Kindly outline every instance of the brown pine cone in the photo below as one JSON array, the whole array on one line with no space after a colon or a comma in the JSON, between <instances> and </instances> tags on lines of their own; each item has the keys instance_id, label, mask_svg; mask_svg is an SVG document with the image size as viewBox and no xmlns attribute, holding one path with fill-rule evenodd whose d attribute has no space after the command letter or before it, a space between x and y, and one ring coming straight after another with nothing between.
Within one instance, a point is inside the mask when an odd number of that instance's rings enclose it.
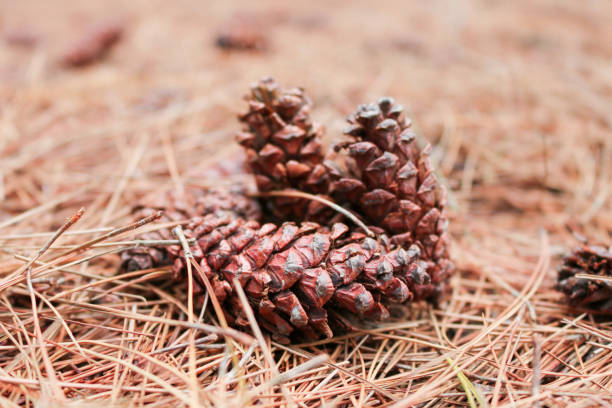
<instances>
[{"instance_id":1,"label":"brown pine cone","mask_svg":"<svg viewBox=\"0 0 612 408\"><path fill-rule=\"evenodd\" d=\"M448 222L445 214L446 194L444 187L438 183L429 158L430 146L420 149L416 142L416 135L410 128L411 122L402 116L403 108L390 98L381 98L378 103L359 106L356 112L348 118L349 125L345 132L351 141L336 146L337 150L346 151L345 162L337 166L332 163L328 165L332 179L331 192L337 200L352 203L355 211L366 219L369 224L381 227L391 236L394 243L405 247L416 243L421 249L424 259L428 261L428 270L440 292L454 269L449 257L449 236L446 231Z\"/></svg>"},{"instance_id":2,"label":"brown pine cone","mask_svg":"<svg viewBox=\"0 0 612 408\"><path fill-rule=\"evenodd\" d=\"M599 246L595 246L581 245L564 258L563 263L558 271L558 276L557 289L563 292L569 299L571 305L576 306L588 306L598 308L610 308L612 305L612 282L604 280L577 278L576 274L586 274L600 276L604 278L612 279L612 250Z\"/></svg>"},{"instance_id":3,"label":"brown pine cone","mask_svg":"<svg viewBox=\"0 0 612 408\"><path fill-rule=\"evenodd\" d=\"M134 207L133 212L136 219L142 219L162 209L163 215L159 222L172 223L185 222L197 216L203 216L221 210L231 210L237 215L248 219L259 220L261 216L259 205L255 200L249 198L239 189L232 191L216 189L188 188L182 196L173 190L167 191L160 195L145 201ZM121 256L123 268L128 271L147 269L172 264L172 259L168 258L166 246L148 246L146 247L138 247L122 252ZM148 232L140 235L138 239L147 240L175 240L170 227Z\"/></svg>"},{"instance_id":4,"label":"brown pine cone","mask_svg":"<svg viewBox=\"0 0 612 408\"><path fill-rule=\"evenodd\" d=\"M70 44L62 56L62 61L65 65L73 67L80 67L94 62L102 58L121 38L125 28L122 22L116 20L110 21L100 22L90 27L85 31L81 33L76 42Z\"/></svg>"},{"instance_id":5,"label":"brown pine cone","mask_svg":"<svg viewBox=\"0 0 612 408\"><path fill-rule=\"evenodd\" d=\"M303 93L303 89L280 89L277 83L271 78L266 78L252 86L251 93L245 97L249 106L248 112L239 116L239 120L245 125L243 131L237 135L237 140L245 149L250 170L255 176L258 189L262 192L287 189L294 189L313 194L328 194L329 178L327 170L323 164L323 155L321 137L324 131L323 127L310 119L311 102ZM326 209L318 202L299 198L279 197L272 197L265 200L266 205L273 215L282 220L308 220L321 219L321 213Z\"/></svg>"},{"instance_id":6,"label":"brown pine cone","mask_svg":"<svg viewBox=\"0 0 612 408\"><path fill-rule=\"evenodd\" d=\"M259 24L255 21L245 18L233 18L225 22L224 26L219 31L216 36L215 42L216 46L228 51L234 50L239 51L262 51L269 47L269 42L266 36L266 30Z\"/></svg>"},{"instance_id":7,"label":"brown pine cone","mask_svg":"<svg viewBox=\"0 0 612 408\"><path fill-rule=\"evenodd\" d=\"M248 321L233 287L233 280L237 279L245 292L261 326L271 333L277 341L287 342L295 335L302 339L318 339L351 328L353 318L384 320L389 314L385 305L392 303L405 303L430 297L435 285L419 260L420 250L416 245L406 249L394 247L384 235L377 240L358 232L351 232L345 224L336 223L330 228L307 222L300 225L288 222L278 226L270 223L264 224L238 216L233 212L218 212L202 217L195 217L184 230L185 236L196 240L190 251L211 283L217 299L225 305L224 310L233 326L248 328ZM184 276L186 271L184 252L181 246L170 246L167 251L174 260L174 272L177 277ZM201 278L194 268L194 276L201 282Z\"/></svg>"},{"instance_id":8,"label":"brown pine cone","mask_svg":"<svg viewBox=\"0 0 612 408\"><path fill-rule=\"evenodd\" d=\"M290 338L315 339L351 329L355 318L381 320L389 315L385 305L419 300L438 301L454 268L448 257L444 189L438 184L428 157L429 148L419 149L400 108L387 98L375 105L361 106L349 120L351 141L340 146L348 152L344 166L324 165L320 139L322 129L309 119L310 102L300 90L280 90L273 80L265 79L253 87L248 97L249 111L240 117L246 128L237 138L247 152L248 161L260 191L294 189L320 195L332 192L337 201L364 218L378 235L376 240L324 217L321 204L309 200L266 197L262 201L276 222L263 224L256 202L239 193L196 192L182 201L171 195L158 204L146 206L139 210L141 217L159 209L166 210L166 221L189 221L183 229L192 246L190 251L211 283L215 295L223 304L229 322L238 327L248 327L248 321L233 286L234 278L243 287L261 326L270 332L277 341L288 342ZM172 263L175 277L184 280L186 260L181 245L156 248L140 248L123 253L124 266L128 271ZM175 239L168 228L143 237L147 239ZM194 269L194 278L202 284L203 277ZM323 219L321 225L309 221ZM284 221L299 220L301 224Z\"/></svg>"}]
</instances>

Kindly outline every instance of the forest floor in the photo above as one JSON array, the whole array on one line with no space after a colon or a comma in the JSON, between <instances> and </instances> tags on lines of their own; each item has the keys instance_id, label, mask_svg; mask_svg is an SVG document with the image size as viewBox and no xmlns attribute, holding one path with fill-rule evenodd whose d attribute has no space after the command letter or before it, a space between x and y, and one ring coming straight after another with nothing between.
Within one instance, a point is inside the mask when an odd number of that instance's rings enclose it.
<instances>
[{"instance_id":1,"label":"forest floor","mask_svg":"<svg viewBox=\"0 0 612 408\"><path fill-rule=\"evenodd\" d=\"M132 406L379 406L522 406L575 407L612 406L612 314L572 308L554 286L561 257L581 240L608 245L612 242L612 51L612 2L598 1L366 1L250 2L153 1L55 2L0 0L0 330L0 406ZM448 186L452 256L459 270L451 282L452 292L440 309L418 304L379 326L321 342L283 346L268 340L264 345L212 337L194 348L189 336L204 337L207 331L186 327L185 286L168 282L168 268L129 274L120 271L117 253L137 235L133 230L93 244L87 242L131 221L130 207L141 198L182 184L212 186L252 183L251 177L235 170L242 151L232 140L250 83L270 74L283 86L302 86L314 102L313 117L327 126L326 143L341 134L346 116L358 105L389 95L404 106L422 138L433 144L433 158L440 176ZM65 50L94 24L114 20L124 28L123 36L104 58L88 66L74 69L60 62ZM247 23L265 42L263 49L249 51L223 50L214 45L217 34ZM86 210L80 220L37 259L36 255L57 229L83 206ZM27 266L32 266L32 288L25 277ZM203 323L217 324L208 314Z\"/></svg>"}]
</instances>

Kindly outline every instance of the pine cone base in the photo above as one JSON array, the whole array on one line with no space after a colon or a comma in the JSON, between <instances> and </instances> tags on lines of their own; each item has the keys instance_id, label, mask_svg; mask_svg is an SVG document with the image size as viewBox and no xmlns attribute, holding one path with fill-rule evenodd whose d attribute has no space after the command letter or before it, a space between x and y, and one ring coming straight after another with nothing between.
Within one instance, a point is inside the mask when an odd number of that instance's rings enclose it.
<instances>
[{"instance_id":1,"label":"pine cone base","mask_svg":"<svg viewBox=\"0 0 612 408\"><path fill-rule=\"evenodd\" d=\"M175 191L167 191L162 194L146 200L133 208L134 219L141 219L161 210L163 214L159 222L166 223L178 223L185 222L197 216L203 216L218 211L230 210L236 214L247 219L260 220L262 216L258 203L245 195L242 189L238 188L233 190L190 188L180 194ZM174 261L168 256L167 247L148 247L132 248L121 253L121 262L123 270L131 271L156 268L169 265ZM177 238L172 235L171 228L163 228L141 234L138 239L147 240L173 240Z\"/></svg>"}]
</instances>

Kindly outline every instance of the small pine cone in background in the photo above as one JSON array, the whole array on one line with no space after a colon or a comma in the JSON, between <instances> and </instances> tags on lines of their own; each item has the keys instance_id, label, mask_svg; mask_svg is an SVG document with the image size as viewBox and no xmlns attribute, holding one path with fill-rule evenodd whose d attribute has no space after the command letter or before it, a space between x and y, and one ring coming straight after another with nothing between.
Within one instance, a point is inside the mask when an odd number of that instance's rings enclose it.
<instances>
[{"instance_id":1,"label":"small pine cone in background","mask_svg":"<svg viewBox=\"0 0 612 408\"><path fill-rule=\"evenodd\" d=\"M261 218L261 214L258 203L245 195L241 190L231 191L216 189L189 188L185 190L184 194L180 194L174 190L167 191L134 207L133 212L137 220L148 216L162 209L163 215L159 222L172 223L185 222L197 216L203 216L221 210L231 210L239 216L249 219L257 220ZM172 259L168 258L166 246L143 246L124 251L121 255L123 268L128 271L147 269L172 264ZM172 240L176 239L171 232L172 226L147 232L139 235L138 239L145 240Z\"/></svg>"},{"instance_id":2,"label":"small pine cone in background","mask_svg":"<svg viewBox=\"0 0 612 408\"><path fill-rule=\"evenodd\" d=\"M219 212L202 217L195 217L184 230L186 238L196 240L189 250L211 284L215 295L222 304L229 322L236 327L248 329L248 319L232 284L236 279L244 290L261 326L280 342L289 342L292 337L312 340L333 335L353 327L353 318L384 320L389 314L385 305L392 303L401 304L430 297L435 285L419 260L420 250L416 245L406 249L394 247L384 235L375 240L359 232L351 231L345 224L337 223L329 228L308 222L297 225L289 221L278 226L270 223L264 224L238 216L233 211ZM168 246L168 255L174 259L174 272L176 276L186 276L186 261L182 246ZM202 278L194 267L193 276L202 283Z\"/></svg>"},{"instance_id":3,"label":"small pine cone in background","mask_svg":"<svg viewBox=\"0 0 612 408\"><path fill-rule=\"evenodd\" d=\"M216 46L228 51L261 51L268 48L268 40L265 35L266 31L262 26L252 19L244 18L234 18L226 21L223 27L218 32L215 39Z\"/></svg>"},{"instance_id":4,"label":"small pine cone in background","mask_svg":"<svg viewBox=\"0 0 612 408\"><path fill-rule=\"evenodd\" d=\"M313 194L327 194L329 187L329 177L326 167L322 164L324 156L322 149L321 137L324 131L321 125L311 121L310 115L311 103L301 89L280 89L277 83L271 78L267 78L253 85L250 94L246 97L249 111L239 116L239 120L244 124L244 129L237 137L238 142L245 148L249 167L256 179L256 183L260 193L275 190L294 189ZM329 215L326 207L315 201L289 197L270 197L265 200L266 205L273 215L282 220L324 220L323 213Z\"/></svg>"},{"instance_id":5,"label":"small pine cone in background","mask_svg":"<svg viewBox=\"0 0 612 408\"><path fill-rule=\"evenodd\" d=\"M76 41L69 45L61 57L63 63L68 66L75 67L79 67L90 64L104 57L114 44L115 45L121 38L124 31L124 23L114 20L110 21L100 22L88 28L78 35Z\"/></svg>"},{"instance_id":6,"label":"small pine cone in background","mask_svg":"<svg viewBox=\"0 0 612 408\"><path fill-rule=\"evenodd\" d=\"M612 309L612 250L599 246L595 246L581 245L564 258L563 263L558 271L558 276L557 289L563 292L569 299L571 306L579 306L600 307L604 309ZM577 274L585 274L594 276L584 278L576 277ZM596 276L605 278L601 280L595 279Z\"/></svg>"},{"instance_id":7,"label":"small pine cone in background","mask_svg":"<svg viewBox=\"0 0 612 408\"><path fill-rule=\"evenodd\" d=\"M370 224L383 228L396 244L406 247L415 243L419 246L428 265L429 274L441 291L455 267L449 259L449 236L447 232L447 220L445 212L446 194L444 187L437 180L429 157L430 145L422 149L417 145L415 133L410 129L411 122L402 115L403 108L390 98L382 98L376 103L359 106L356 112L348 118L349 125L345 132L351 140L336 146L345 163L327 163L332 180L331 190L334 197L341 202L355 203L352 208Z\"/></svg>"}]
</instances>

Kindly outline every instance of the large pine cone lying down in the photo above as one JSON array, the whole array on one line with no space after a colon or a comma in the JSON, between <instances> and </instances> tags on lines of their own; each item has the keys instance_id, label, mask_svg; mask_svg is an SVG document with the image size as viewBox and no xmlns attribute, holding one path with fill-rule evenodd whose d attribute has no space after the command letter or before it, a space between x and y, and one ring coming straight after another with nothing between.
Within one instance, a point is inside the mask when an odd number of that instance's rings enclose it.
<instances>
[{"instance_id":1,"label":"large pine cone lying down","mask_svg":"<svg viewBox=\"0 0 612 408\"><path fill-rule=\"evenodd\" d=\"M558 276L557 289L563 292L569 299L571 305L576 306L585 306L599 308L612 308L612 281L608 280L612 278L612 251L600 246L595 246L581 245L564 258L563 263L559 269ZM580 278L575 276L578 274L587 274L609 279L607 280L600 280L592 278Z\"/></svg>"},{"instance_id":2,"label":"large pine cone lying down","mask_svg":"<svg viewBox=\"0 0 612 408\"><path fill-rule=\"evenodd\" d=\"M218 300L226 305L224 309L230 322L239 327L248 327L248 321L233 287L234 279L243 287L261 325L270 332L277 341L287 342L292 334L298 334L299 338L316 339L322 337L331 337L335 331L344 331L350 324L351 316L379 321L389 316L386 306L390 303L404 303L429 297L436 288L419 259L420 251L416 245L407 250L393 247L385 236L373 239L360 232L351 232L348 226L338 223L329 228L306 222L299 225L289 222L279 225L263 224L237 216L234 212L220 211L208 215L192 219L185 230L185 236L197 242L190 250L211 283ZM168 247L168 253L174 260L173 270L177 276L185 276L185 258L181 246Z\"/></svg>"}]
</instances>

